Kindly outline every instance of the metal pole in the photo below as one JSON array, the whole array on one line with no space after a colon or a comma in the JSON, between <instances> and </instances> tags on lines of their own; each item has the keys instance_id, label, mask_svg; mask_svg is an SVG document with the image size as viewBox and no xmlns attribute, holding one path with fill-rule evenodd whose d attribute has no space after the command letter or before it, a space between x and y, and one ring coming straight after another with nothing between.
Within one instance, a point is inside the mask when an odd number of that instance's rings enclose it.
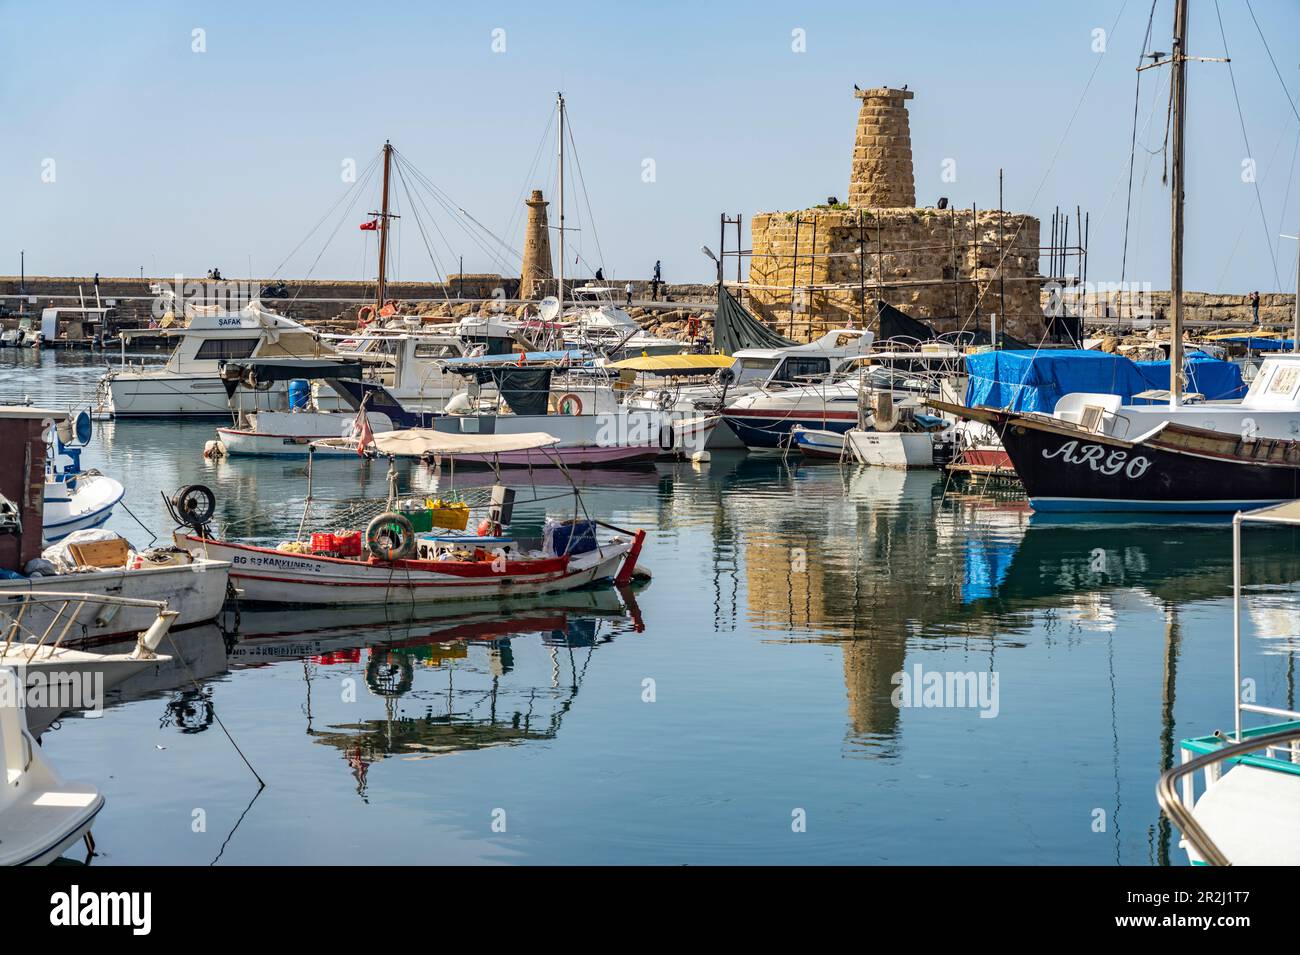
<instances>
[{"instance_id":1,"label":"metal pole","mask_svg":"<svg viewBox=\"0 0 1300 955\"><path fill-rule=\"evenodd\" d=\"M558 321L563 319L565 273L565 211L564 188L564 123L565 109L563 93L557 92L558 127L557 136L558 168L559 232L558 236L559 262L557 277L557 286L559 306Z\"/></svg>"},{"instance_id":2,"label":"metal pole","mask_svg":"<svg viewBox=\"0 0 1300 955\"><path fill-rule=\"evenodd\" d=\"M379 313L384 304L386 281L386 267L389 209L390 171L392 148L390 142L386 141L383 150L384 162L381 209L377 288L376 295L375 320L379 320Z\"/></svg>"},{"instance_id":3,"label":"metal pole","mask_svg":"<svg viewBox=\"0 0 1300 955\"><path fill-rule=\"evenodd\" d=\"M1240 628L1241 593L1241 538L1242 512L1237 512L1233 519L1233 607L1234 689L1233 693L1234 699L1235 741L1242 741L1242 724L1240 704L1241 677Z\"/></svg>"},{"instance_id":4,"label":"metal pole","mask_svg":"<svg viewBox=\"0 0 1300 955\"><path fill-rule=\"evenodd\" d=\"M999 297L999 314L1005 318L1005 280L1004 273L1006 254L1004 232L1003 183L1003 170L999 168L999 194L998 251ZM998 344L997 339L996 328L993 329L992 344L996 350Z\"/></svg>"},{"instance_id":5,"label":"metal pole","mask_svg":"<svg viewBox=\"0 0 1300 955\"><path fill-rule=\"evenodd\" d=\"M789 334L793 338L795 318L795 302L797 275L799 232L801 221L797 214L795 220L795 229L792 259L792 275L790 293L790 315Z\"/></svg>"},{"instance_id":6,"label":"metal pole","mask_svg":"<svg viewBox=\"0 0 1300 955\"><path fill-rule=\"evenodd\" d=\"M859 210L859 245L858 249L859 257L860 289L860 320L862 328L866 329L868 325L866 315L865 290L865 228L863 211Z\"/></svg>"},{"instance_id":7,"label":"metal pole","mask_svg":"<svg viewBox=\"0 0 1300 955\"><path fill-rule=\"evenodd\" d=\"M1173 103L1172 136L1172 181L1171 195L1172 217L1171 266L1171 294L1172 304L1170 350L1170 407L1178 407L1181 402L1183 363L1182 335L1183 331L1183 243L1184 225L1186 74L1188 19L1188 6L1186 0L1176 0L1172 62L1172 83L1171 92Z\"/></svg>"},{"instance_id":8,"label":"metal pole","mask_svg":"<svg viewBox=\"0 0 1300 955\"><path fill-rule=\"evenodd\" d=\"M1296 292L1294 306L1294 322L1293 351L1300 354L1300 229L1297 232L1297 261L1296 284Z\"/></svg>"}]
</instances>

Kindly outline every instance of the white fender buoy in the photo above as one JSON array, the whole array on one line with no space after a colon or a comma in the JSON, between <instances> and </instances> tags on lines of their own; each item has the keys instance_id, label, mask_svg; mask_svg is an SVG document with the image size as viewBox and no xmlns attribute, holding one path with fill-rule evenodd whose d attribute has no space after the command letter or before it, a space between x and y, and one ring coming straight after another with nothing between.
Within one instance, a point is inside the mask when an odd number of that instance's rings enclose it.
<instances>
[{"instance_id":1,"label":"white fender buoy","mask_svg":"<svg viewBox=\"0 0 1300 955\"><path fill-rule=\"evenodd\" d=\"M214 439L206 442L204 447L203 454L204 457L210 459L224 458L227 452L224 444L219 440Z\"/></svg>"}]
</instances>

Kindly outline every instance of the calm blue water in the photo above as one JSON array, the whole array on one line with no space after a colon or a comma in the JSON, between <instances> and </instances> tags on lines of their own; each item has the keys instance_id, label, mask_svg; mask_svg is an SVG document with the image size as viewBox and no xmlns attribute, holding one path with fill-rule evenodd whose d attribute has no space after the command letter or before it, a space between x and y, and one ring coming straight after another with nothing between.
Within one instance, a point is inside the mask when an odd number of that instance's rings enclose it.
<instances>
[{"instance_id":1,"label":"calm blue water","mask_svg":"<svg viewBox=\"0 0 1300 955\"><path fill-rule=\"evenodd\" d=\"M717 455L707 466L667 465L638 475L590 476L585 500L594 515L650 530L644 559L654 580L635 594L581 593L498 608L465 604L408 620L400 607L350 613L229 613L223 623L181 636L198 688L177 671L172 685L130 688L101 719L68 718L44 736L45 751L67 777L95 781L108 800L95 829L100 864L413 863L943 863L1186 864L1175 834L1161 823L1152 789L1180 738L1232 725L1230 529L1224 524L1040 522L1017 499L948 494L938 476ZM158 493L198 480L217 490L220 516L254 537L293 536L306 488L301 465L269 461L204 461L199 453L215 424L123 421L102 426L85 461L124 480L129 508L160 538L170 531ZM1247 532L1245 674L1257 681L1260 702L1295 706L1297 540L1289 529ZM0 404L24 398L64 408L92 393L99 368L85 355L0 352ZM916 668L998 675L998 715L981 719L978 708L895 708L891 676ZM383 494L384 468L337 460L317 467L317 495ZM150 537L123 511L110 525L141 546ZM267 785L262 792L216 720L220 720ZM529 504L517 519L540 523L546 505ZM801 809L807 831L791 829Z\"/></svg>"}]
</instances>

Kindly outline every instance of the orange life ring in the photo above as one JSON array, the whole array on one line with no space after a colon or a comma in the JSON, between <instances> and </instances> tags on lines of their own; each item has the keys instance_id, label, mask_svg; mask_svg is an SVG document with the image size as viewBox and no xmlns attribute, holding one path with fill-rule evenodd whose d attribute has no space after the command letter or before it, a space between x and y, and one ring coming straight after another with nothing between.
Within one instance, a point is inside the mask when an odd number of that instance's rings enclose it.
<instances>
[{"instance_id":1,"label":"orange life ring","mask_svg":"<svg viewBox=\"0 0 1300 955\"><path fill-rule=\"evenodd\" d=\"M357 315L358 327L365 327L373 320L375 309L373 305L363 305L358 310Z\"/></svg>"},{"instance_id":2,"label":"orange life ring","mask_svg":"<svg viewBox=\"0 0 1300 955\"><path fill-rule=\"evenodd\" d=\"M583 410L583 406L581 398L577 395L572 393L566 393L559 398L557 402L557 409L560 414L571 415L581 415Z\"/></svg>"}]
</instances>

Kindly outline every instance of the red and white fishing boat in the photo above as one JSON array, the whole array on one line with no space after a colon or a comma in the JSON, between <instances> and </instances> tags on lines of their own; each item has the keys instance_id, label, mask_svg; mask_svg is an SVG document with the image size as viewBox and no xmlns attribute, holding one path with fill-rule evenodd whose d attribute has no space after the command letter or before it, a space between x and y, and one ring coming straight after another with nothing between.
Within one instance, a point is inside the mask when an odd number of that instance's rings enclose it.
<instances>
[{"instance_id":1,"label":"red and white fishing boat","mask_svg":"<svg viewBox=\"0 0 1300 955\"><path fill-rule=\"evenodd\" d=\"M186 497L211 495L206 489L184 489L173 501L173 514L189 528L175 531L176 544L198 555L230 562L232 582L249 602L303 605L355 605L510 597L561 592L603 582L630 583L646 535L643 530L630 531L595 520L550 521L543 540L525 540L508 532L515 493L497 483L492 489L491 503L477 533L443 529L419 532L413 528L418 512L403 512L396 503L396 473L390 469L390 497L385 511L370 521L365 531L346 534L347 545L317 547L316 537L344 538L337 535L314 535L310 550L301 540L270 547L216 538L201 522L187 522ZM372 435L376 452L386 455L410 454L461 459L467 454L479 455L499 469L499 456L530 451L541 455L559 442L552 435L453 435L424 428ZM597 528L614 532L614 536L598 541Z\"/></svg>"}]
</instances>

